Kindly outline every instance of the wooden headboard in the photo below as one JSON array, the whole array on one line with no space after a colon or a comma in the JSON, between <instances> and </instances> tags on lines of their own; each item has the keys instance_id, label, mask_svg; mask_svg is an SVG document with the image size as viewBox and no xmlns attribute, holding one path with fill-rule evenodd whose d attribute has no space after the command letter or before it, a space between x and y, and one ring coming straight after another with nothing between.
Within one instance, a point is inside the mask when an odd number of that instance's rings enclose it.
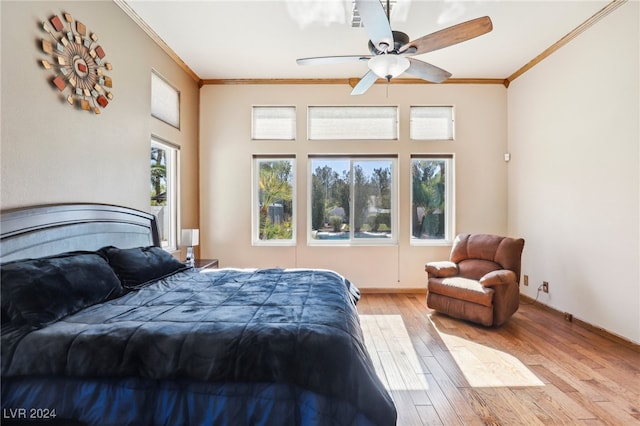
<instances>
[{"instance_id":1,"label":"wooden headboard","mask_svg":"<svg viewBox=\"0 0 640 426\"><path fill-rule=\"evenodd\" d=\"M154 215L141 211L125 207L102 204L83 203L85 204L61 204L37 206L3 211L0 214L0 262L28 258L34 258L52 255L75 250L95 250L110 245L122 248L129 248L143 246L160 245L156 220Z\"/></svg>"}]
</instances>

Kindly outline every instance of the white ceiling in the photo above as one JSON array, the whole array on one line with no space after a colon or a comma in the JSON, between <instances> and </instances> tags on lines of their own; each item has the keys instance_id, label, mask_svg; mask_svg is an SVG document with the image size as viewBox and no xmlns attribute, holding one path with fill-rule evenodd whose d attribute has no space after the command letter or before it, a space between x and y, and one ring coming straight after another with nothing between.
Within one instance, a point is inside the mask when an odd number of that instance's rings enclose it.
<instances>
[{"instance_id":1,"label":"white ceiling","mask_svg":"<svg viewBox=\"0 0 640 426\"><path fill-rule=\"evenodd\" d=\"M359 77L368 71L366 63L298 66L294 60L300 57L369 54L366 29L350 27L352 2L348 0L242 0L172 1L126 0L130 8L202 79L346 78ZM458 23L486 15L493 20L493 31L470 41L415 57L451 72L454 78L506 78L604 7L610 1L555 1L481 0L467 1L445 0L399 0L391 17L391 28L407 33L411 40Z\"/></svg>"}]
</instances>

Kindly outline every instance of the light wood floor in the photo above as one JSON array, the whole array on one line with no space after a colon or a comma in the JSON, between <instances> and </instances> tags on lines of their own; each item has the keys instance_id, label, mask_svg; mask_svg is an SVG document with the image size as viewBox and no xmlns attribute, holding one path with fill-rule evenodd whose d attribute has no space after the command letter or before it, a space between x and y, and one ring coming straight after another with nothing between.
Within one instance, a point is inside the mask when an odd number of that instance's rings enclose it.
<instances>
[{"instance_id":1,"label":"light wood floor","mask_svg":"<svg viewBox=\"0 0 640 426\"><path fill-rule=\"evenodd\" d=\"M364 294L358 306L366 342L378 374L392 396L398 411L398 425L556 425L625 425L640 424L640 354L629 344L615 342L535 305L522 305L510 321L500 328L491 329L450 318L426 308L425 294Z\"/></svg>"}]
</instances>

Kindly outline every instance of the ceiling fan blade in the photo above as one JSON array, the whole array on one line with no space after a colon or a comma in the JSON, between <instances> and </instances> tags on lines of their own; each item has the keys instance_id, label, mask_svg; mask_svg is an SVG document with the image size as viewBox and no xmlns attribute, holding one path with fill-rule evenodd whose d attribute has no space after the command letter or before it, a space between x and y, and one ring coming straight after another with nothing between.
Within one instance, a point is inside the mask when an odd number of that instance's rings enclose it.
<instances>
[{"instance_id":1,"label":"ceiling fan blade","mask_svg":"<svg viewBox=\"0 0 640 426\"><path fill-rule=\"evenodd\" d=\"M412 58L408 58L410 65L406 72L407 73L413 75L422 79L428 81L436 83L440 83L448 79L452 74L440 68L425 62Z\"/></svg>"},{"instance_id":2,"label":"ceiling fan blade","mask_svg":"<svg viewBox=\"0 0 640 426\"><path fill-rule=\"evenodd\" d=\"M377 81L378 77L374 72L370 70L369 72L362 77L356 86L352 89L351 95L360 95L364 93Z\"/></svg>"},{"instance_id":3,"label":"ceiling fan blade","mask_svg":"<svg viewBox=\"0 0 640 426\"><path fill-rule=\"evenodd\" d=\"M328 64L347 63L352 62L365 61L371 58L371 55L346 55L344 56L337 56L317 57L301 58L296 60L298 65L315 65Z\"/></svg>"},{"instance_id":4,"label":"ceiling fan blade","mask_svg":"<svg viewBox=\"0 0 640 426\"><path fill-rule=\"evenodd\" d=\"M408 54L417 55L433 51L475 38L491 31L493 27L491 20L488 16L486 16L461 23L427 35L412 41L404 45L399 49L398 54L407 51Z\"/></svg>"},{"instance_id":5,"label":"ceiling fan blade","mask_svg":"<svg viewBox=\"0 0 640 426\"><path fill-rule=\"evenodd\" d=\"M376 48L383 52L394 47L394 38L388 18L382 5L379 0L355 0L356 6L364 27L368 34L371 41Z\"/></svg>"}]
</instances>

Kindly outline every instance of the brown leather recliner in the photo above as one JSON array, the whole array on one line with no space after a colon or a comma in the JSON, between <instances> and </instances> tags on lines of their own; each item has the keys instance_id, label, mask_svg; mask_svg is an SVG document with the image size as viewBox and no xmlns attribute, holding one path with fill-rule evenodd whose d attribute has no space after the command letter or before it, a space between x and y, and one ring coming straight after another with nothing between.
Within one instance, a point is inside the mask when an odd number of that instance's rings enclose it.
<instances>
[{"instance_id":1,"label":"brown leather recliner","mask_svg":"<svg viewBox=\"0 0 640 426\"><path fill-rule=\"evenodd\" d=\"M449 261L429 262L424 266L428 276L427 306L430 308L456 318L467 320L487 326L499 326L506 322L519 308L519 285L521 265L521 256L524 245L523 239L484 234L460 234L455 238Z\"/></svg>"}]
</instances>

